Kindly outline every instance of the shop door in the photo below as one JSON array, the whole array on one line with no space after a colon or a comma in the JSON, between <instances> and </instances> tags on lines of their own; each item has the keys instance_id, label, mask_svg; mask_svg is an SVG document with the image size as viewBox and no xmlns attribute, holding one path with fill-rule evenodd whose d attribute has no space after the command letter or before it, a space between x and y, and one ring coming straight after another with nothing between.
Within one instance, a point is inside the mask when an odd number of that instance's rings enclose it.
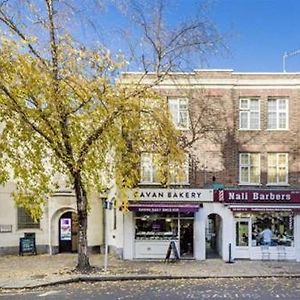
<instances>
[{"instance_id":1,"label":"shop door","mask_svg":"<svg viewBox=\"0 0 300 300\"><path fill-rule=\"evenodd\" d=\"M63 214L59 220L59 252L76 252L77 250L77 237L78 227L77 216L76 214L71 212L66 212L68 213Z\"/></svg>"},{"instance_id":2,"label":"shop door","mask_svg":"<svg viewBox=\"0 0 300 300\"><path fill-rule=\"evenodd\" d=\"M210 214L207 219L206 222L205 232L206 250L206 258L209 259L219 258L222 254L222 220L220 216L216 214Z\"/></svg>"},{"instance_id":3,"label":"shop door","mask_svg":"<svg viewBox=\"0 0 300 300\"><path fill-rule=\"evenodd\" d=\"M180 222L180 254L181 258L192 258L193 256L193 238L194 234L193 229L193 219L181 219Z\"/></svg>"},{"instance_id":4,"label":"shop door","mask_svg":"<svg viewBox=\"0 0 300 300\"><path fill-rule=\"evenodd\" d=\"M249 219L237 219L235 222L235 256L236 258L240 258L249 259L250 257L250 243L251 239L250 238L251 234L250 227L250 223Z\"/></svg>"}]
</instances>

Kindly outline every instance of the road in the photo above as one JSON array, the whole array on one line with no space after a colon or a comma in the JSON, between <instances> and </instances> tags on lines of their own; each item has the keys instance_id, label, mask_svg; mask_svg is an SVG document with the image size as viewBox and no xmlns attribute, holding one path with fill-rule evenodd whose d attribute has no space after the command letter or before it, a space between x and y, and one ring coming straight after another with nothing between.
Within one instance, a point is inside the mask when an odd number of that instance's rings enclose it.
<instances>
[{"instance_id":1,"label":"road","mask_svg":"<svg viewBox=\"0 0 300 300\"><path fill-rule=\"evenodd\" d=\"M49 299L53 300L62 299L100 299L107 300L140 299L144 300L161 299L170 299L174 300L191 299L258 299L269 300L273 299L296 300L300 299L300 278L263 278L235 279L229 278L227 279L203 279L173 280L132 281L112 282L78 283L48 287L31 290L5 291L0 291L0 300L9 299L20 299L24 300L39 299Z\"/></svg>"}]
</instances>

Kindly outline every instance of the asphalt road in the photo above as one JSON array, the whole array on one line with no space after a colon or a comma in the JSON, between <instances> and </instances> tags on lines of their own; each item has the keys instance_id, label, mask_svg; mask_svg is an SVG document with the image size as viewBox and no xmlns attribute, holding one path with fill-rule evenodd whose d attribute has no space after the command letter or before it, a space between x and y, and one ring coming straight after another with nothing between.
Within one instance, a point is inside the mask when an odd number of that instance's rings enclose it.
<instances>
[{"instance_id":1,"label":"asphalt road","mask_svg":"<svg viewBox=\"0 0 300 300\"><path fill-rule=\"evenodd\" d=\"M0 299L56 299L101 299L105 300L126 299L140 299L144 300L161 299L170 299L174 300L191 299L259 299L267 300L272 299L282 299L287 300L291 299L300 300L300 279L296 278L265 278L233 279L211 279L167 280L108 282L80 283L56 286L31 290L5 291L0 291Z\"/></svg>"}]
</instances>

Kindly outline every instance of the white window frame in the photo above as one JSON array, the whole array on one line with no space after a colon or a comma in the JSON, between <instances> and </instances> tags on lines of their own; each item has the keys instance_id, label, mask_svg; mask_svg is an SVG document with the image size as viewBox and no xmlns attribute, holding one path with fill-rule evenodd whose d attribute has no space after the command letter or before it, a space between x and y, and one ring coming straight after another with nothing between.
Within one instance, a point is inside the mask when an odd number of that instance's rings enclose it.
<instances>
[{"instance_id":1,"label":"white window frame","mask_svg":"<svg viewBox=\"0 0 300 300\"><path fill-rule=\"evenodd\" d=\"M175 128L181 130L188 130L189 128L189 114L188 107L189 103L188 98L182 97L168 97L168 105L169 111L171 115ZM180 125L181 113L185 113L186 115L186 124L182 125ZM176 108L176 113L174 114L172 113L171 108L171 102L172 102L175 104ZM185 103L186 109L182 110L180 108L180 103L181 101L185 101Z\"/></svg>"},{"instance_id":2,"label":"white window frame","mask_svg":"<svg viewBox=\"0 0 300 300\"><path fill-rule=\"evenodd\" d=\"M255 152L249 153L243 152L239 154L239 184L242 185L260 185L261 177L261 160L260 153ZM251 182L251 167L252 167L250 163L246 164L242 164L242 156L244 155L248 155L248 159L249 163L251 161L250 159L251 155L258 155L258 173L259 179L258 177L258 182ZM243 168L246 167L248 168L248 181L242 181L242 168Z\"/></svg>"},{"instance_id":3,"label":"white window frame","mask_svg":"<svg viewBox=\"0 0 300 300\"><path fill-rule=\"evenodd\" d=\"M183 164L181 166L177 165L176 165L174 169L172 162L169 162L169 166L170 166L169 172L170 184L173 185L188 185L189 183L189 155L187 154L185 154L185 156ZM180 178L177 177L180 175L178 175L176 171L177 171L179 167L182 167L184 169L183 172L185 176L185 180L180 181ZM172 182L171 178L174 177L176 178ZM171 174L174 173L176 174Z\"/></svg>"},{"instance_id":4,"label":"white window frame","mask_svg":"<svg viewBox=\"0 0 300 300\"><path fill-rule=\"evenodd\" d=\"M281 152L279 153L269 152L268 155L267 164L268 162L267 171L267 175L268 185L288 185L288 174L289 174L288 170L289 160L288 153ZM285 171L286 169L285 181L279 181L279 173L281 165L280 167L279 163L279 156L280 156L283 155L285 156ZM276 167L276 182L269 182L269 167ZM269 155L276 155L276 163L274 166L270 166L269 163Z\"/></svg>"},{"instance_id":5,"label":"white window frame","mask_svg":"<svg viewBox=\"0 0 300 300\"><path fill-rule=\"evenodd\" d=\"M289 128L289 102L287 97L269 97L268 100L268 106L269 106L269 101L276 101L276 109L270 111L268 107L267 108L267 129L270 130L288 130ZM274 128L269 128L269 113L271 112L276 113L276 127ZM280 113L285 113L286 115L286 119L285 117L286 124L285 128L279 128L279 117ZM286 104L286 108L284 110L279 108L279 103L281 100L285 100Z\"/></svg>"},{"instance_id":6,"label":"white window frame","mask_svg":"<svg viewBox=\"0 0 300 300\"><path fill-rule=\"evenodd\" d=\"M239 99L239 130L260 130L260 102L259 98L252 97L248 98L244 97ZM253 121L251 123L251 113L258 113L258 124L257 128L251 128L253 124L252 125ZM246 127L242 127L242 116L243 114L247 115L247 125ZM255 110L251 109L251 101L257 101L258 103L258 110ZM243 107L242 103L245 101L247 101L247 103L246 107Z\"/></svg>"},{"instance_id":7,"label":"white window frame","mask_svg":"<svg viewBox=\"0 0 300 300\"><path fill-rule=\"evenodd\" d=\"M154 175L155 173L155 169L156 167L154 161L154 155L158 155L157 154L145 152L141 154L141 158L140 173L140 183L143 184L160 184L159 181L155 181ZM148 181L143 179L143 168L149 168L150 174L150 180ZM143 165L144 160L142 159L148 156L149 161L149 165L147 166ZM157 173L157 170L156 171Z\"/></svg>"}]
</instances>

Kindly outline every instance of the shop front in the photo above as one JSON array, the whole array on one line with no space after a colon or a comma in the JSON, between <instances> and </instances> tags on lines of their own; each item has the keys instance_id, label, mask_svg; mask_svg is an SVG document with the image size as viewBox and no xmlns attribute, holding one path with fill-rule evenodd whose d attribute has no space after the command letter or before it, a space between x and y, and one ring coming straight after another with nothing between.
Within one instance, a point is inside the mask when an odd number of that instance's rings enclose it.
<instances>
[{"instance_id":1,"label":"shop front","mask_svg":"<svg viewBox=\"0 0 300 300\"><path fill-rule=\"evenodd\" d=\"M234 258L239 259L267 260L271 259L280 260L300 260L297 253L300 240L300 232L299 228L300 218L300 191L284 190L225 190L223 191L215 191L215 201L223 202L224 206L232 212L234 223L234 233L233 248Z\"/></svg>"},{"instance_id":2,"label":"shop front","mask_svg":"<svg viewBox=\"0 0 300 300\"><path fill-rule=\"evenodd\" d=\"M124 227L128 229L124 231L124 259L131 259L137 258L148 259L164 259L171 241L174 241L180 258L194 258L194 245L199 241L195 229L195 216L201 210L203 202L213 202L213 191L205 189L139 189L138 193L134 197L130 202L129 207L130 212L126 215Z\"/></svg>"}]
</instances>

